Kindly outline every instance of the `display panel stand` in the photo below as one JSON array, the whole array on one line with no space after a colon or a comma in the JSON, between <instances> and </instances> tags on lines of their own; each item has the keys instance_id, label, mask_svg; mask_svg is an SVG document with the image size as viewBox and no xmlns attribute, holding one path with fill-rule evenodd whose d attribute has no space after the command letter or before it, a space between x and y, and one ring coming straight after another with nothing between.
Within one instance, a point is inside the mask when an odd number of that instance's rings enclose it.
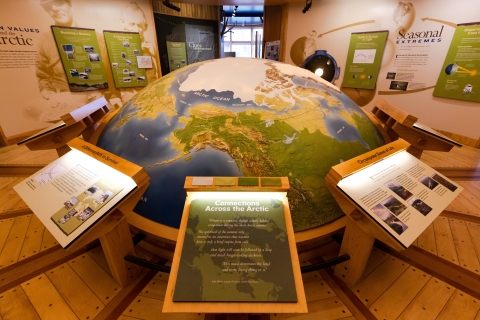
<instances>
[{"instance_id":1,"label":"display panel stand","mask_svg":"<svg viewBox=\"0 0 480 320\"><path fill-rule=\"evenodd\" d=\"M352 259L335 266L335 274L346 283L349 287L353 287L362 278L375 239L379 240L398 251L406 249L434 220L455 197L461 192L462 188L429 167L409 153L410 144L402 139L398 140L332 167L326 176L327 186L344 213L349 217L339 255L348 254Z\"/></svg>"},{"instance_id":2,"label":"display panel stand","mask_svg":"<svg viewBox=\"0 0 480 320\"><path fill-rule=\"evenodd\" d=\"M162 312L168 313L207 313L220 314L265 313L304 313L308 312L299 263L292 223L286 194L289 189L288 177L276 178L265 178L221 177L233 181L229 182L222 181L221 185L216 184L213 177L186 177L185 188L187 195L170 274ZM264 196L268 198L268 202L274 201L269 198L272 194L283 203L283 213L288 241L288 249L290 253L296 297L296 302L270 302L260 301L256 302L235 300L214 301L210 300L206 301L193 300L178 302L174 302L175 291L181 265L182 255L182 250L186 241L186 232L192 207L200 202L194 201L212 198L216 199L222 195L227 197L240 195L248 198L252 194L256 197ZM191 290L195 290L194 285ZM247 179L241 181L238 179Z\"/></svg>"},{"instance_id":3,"label":"display panel stand","mask_svg":"<svg viewBox=\"0 0 480 320\"><path fill-rule=\"evenodd\" d=\"M382 99L377 99L372 112L383 125L392 140L396 140L400 137L410 143L409 153L420 159L423 150L449 152L454 146L461 147L461 144L418 122L417 118L398 108L388 103Z\"/></svg>"},{"instance_id":4,"label":"display panel stand","mask_svg":"<svg viewBox=\"0 0 480 320\"><path fill-rule=\"evenodd\" d=\"M99 239L112 275L121 287L125 287L139 275L141 271L140 267L124 260L125 255L135 255L135 251L126 217L138 201L149 184L149 177L143 168L84 141L79 138L75 138L67 144L71 151L34 175L28 178L14 188L60 244L67 250L74 252L95 240ZM58 174L47 168L56 167L63 169ZM57 211L59 203L63 203L68 198L65 207ZM90 216L82 216L86 211ZM39 183L40 177L44 177ZM46 202L45 196L49 197Z\"/></svg>"},{"instance_id":5,"label":"display panel stand","mask_svg":"<svg viewBox=\"0 0 480 320\"><path fill-rule=\"evenodd\" d=\"M19 142L18 145L25 144L31 151L38 150L56 149L59 156L66 154L70 150L66 143L81 134L86 141L88 141L96 128L98 122L110 111L106 99L102 97L67 114L62 116L60 121L42 131Z\"/></svg>"},{"instance_id":6,"label":"display panel stand","mask_svg":"<svg viewBox=\"0 0 480 320\"><path fill-rule=\"evenodd\" d=\"M376 238L399 251L405 250L399 243L392 239L390 235L377 225L368 217L343 193L337 187L338 182L347 176L379 161L395 153L405 151L410 145L403 140L398 140L387 145L394 147L391 151L384 154L375 160L358 164L355 158L332 167L326 176L326 185L343 211L349 218L346 227L339 255L350 254L350 260L336 265L334 271L335 275L341 279L351 288L359 281L362 277ZM366 153L360 157L363 157L369 153Z\"/></svg>"}]
</instances>

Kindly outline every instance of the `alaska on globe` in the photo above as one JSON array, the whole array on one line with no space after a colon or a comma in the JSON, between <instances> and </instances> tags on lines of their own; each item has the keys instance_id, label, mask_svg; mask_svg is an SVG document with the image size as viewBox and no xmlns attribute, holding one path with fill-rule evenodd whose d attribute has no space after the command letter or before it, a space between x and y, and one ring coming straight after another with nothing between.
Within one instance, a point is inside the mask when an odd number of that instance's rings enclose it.
<instances>
[{"instance_id":1,"label":"alaska on globe","mask_svg":"<svg viewBox=\"0 0 480 320\"><path fill-rule=\"evenodd\" d=\"M332 166L385 144L380 132L360 108L335 86L325 81L309 71L292 65L261 59L239 58L225 58L192 64L171 73L148 85L123 106L109 122L99 137L98 146L145 168L151 179L150 185L134 209L136 213L167 226L179 227L186 195L183 189L186 176L288 176L291 186L288 196L295 231L309 229L329 222L344 215L325 185L325 176Z\"/></svg>"}]
</instances>

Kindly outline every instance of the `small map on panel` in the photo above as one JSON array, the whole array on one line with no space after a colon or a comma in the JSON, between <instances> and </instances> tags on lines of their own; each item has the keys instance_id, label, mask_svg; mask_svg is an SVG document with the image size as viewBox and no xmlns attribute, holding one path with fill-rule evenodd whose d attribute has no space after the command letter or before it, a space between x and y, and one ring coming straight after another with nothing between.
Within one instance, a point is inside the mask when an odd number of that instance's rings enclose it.
<instances>
[{"instance_id":1,"label":"small map on panel","mask_svg":"<svg viewBox=\"0 0 480 320\"><path fill-rule=\"evenodd\" d=\"M49 166L43 170L37 175L34 178L39 184L43 186L44 185L66 170L67 169L60 164L58 163L54 163L50 166Z\"/></svg>"}]
</instances>

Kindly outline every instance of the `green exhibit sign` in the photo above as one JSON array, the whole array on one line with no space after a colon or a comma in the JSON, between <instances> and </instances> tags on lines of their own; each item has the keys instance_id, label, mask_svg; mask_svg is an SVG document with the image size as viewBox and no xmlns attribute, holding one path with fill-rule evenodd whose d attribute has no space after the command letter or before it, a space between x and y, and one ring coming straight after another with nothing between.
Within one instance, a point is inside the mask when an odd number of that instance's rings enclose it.
<instances>
[{"instance_id":1,"label":"green exhibit sign","mask_svg":"<svg viewBox=\"0 0 480 320\"><path fill-rule=\"evenodd\" d=\"M57 47L59 52L69 85L71 91L75 92L82 91L108 89L108 83L101 55L96 33L94 29L76 28L71 27L51 26L54 35Z\"/></svg>"},{"instance_id":2,"label":"green exhibit sign","mask_svg":"<svg viewBox=\"0 0 480 320\"><path fill-rule=\"evenodd\" d=\"M373 89L375 88L388 34L388 31L378 31L374 32L368 32L352 33L349 48L342 87L368 89Z\"/></svg>"},{"instance_id":3,"label":"green exhibit sign","mask_svg":"<svg viewBox=\"0 0 480 320\"><path fill-rule=\"evenodd\" d=\"M146 69L138 67L137 57L141 57L143 53L141 45L142 44L139 33L115 31L103 31L108 53L115 85L118 88L147 86Z\"/></svg>"},{"instance_id":4,"label":"green exhibit sign","mask_svg":"<svg viewBox=\"0 0 480 320\"><path fill-rule=\"evenodd\" d=\"M175 302L217 301L284 302L297 302L296 292L284 213L283 201L259 195L242 196L235 193L219 193L217 197L197 198L191 202L187 225L173 298Z\"/></svg>"},{"instance_id":5,"label":"green exhibit sign","mask_svg":"<svg viewBox=\"0 0 480 320\"><path fill-rule=\"evenodd\" d=\"M456 29L434 90L433 96L467 101L480 102L480 85L478 72L480 65L480 21L475 23L461 24L457 25Z\"/></svg>"},{"instance_id":6,"label":"green exhibit sign","mask_svg":"<svg viewBox=\"0 0 480 320\"><path fill-rule=\"evenodd\" d=\"M167 45L167 52L169 64L170 71L173 71L187 65L187 58L186 47L184 42L176 42L166 41Z\"/></svg>"}]
</instances>

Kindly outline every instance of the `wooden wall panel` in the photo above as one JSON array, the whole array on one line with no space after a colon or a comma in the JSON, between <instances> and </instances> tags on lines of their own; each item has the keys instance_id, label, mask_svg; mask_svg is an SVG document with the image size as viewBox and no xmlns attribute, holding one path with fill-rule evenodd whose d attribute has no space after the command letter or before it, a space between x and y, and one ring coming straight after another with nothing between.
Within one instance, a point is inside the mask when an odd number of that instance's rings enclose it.
<instances>
[{"instance_id":1,"label":"wooden wall panel","mask_svg":"<svg viewBox=\"0 0 480 320\"><path fill-rule=\"evenodd\" d=\"M283 9L281 5L274 6L264 6L264 22L263 39L263 48L264 48L263 52L265 52L265 43L272 41L281 40L282 32L282 15ZM280 53L279 62L284 60ZM286 41L281 41L281 45Z\"/></svg>"},{"instance_id":2,"label":"wooden wall panel","mask_svg":"<svg viewBox=\"0 0 480 320\"><path fill-rule=\"evenodd\" d=\"M181 10L179 13L163 5L161 0L153 0L153 11L159 13L182 17L210 20L220 20L220 10L219 6L214 5L194 4L184 3L170 2L174 5L180 8Z\"/></svg>"}]
</instances>

